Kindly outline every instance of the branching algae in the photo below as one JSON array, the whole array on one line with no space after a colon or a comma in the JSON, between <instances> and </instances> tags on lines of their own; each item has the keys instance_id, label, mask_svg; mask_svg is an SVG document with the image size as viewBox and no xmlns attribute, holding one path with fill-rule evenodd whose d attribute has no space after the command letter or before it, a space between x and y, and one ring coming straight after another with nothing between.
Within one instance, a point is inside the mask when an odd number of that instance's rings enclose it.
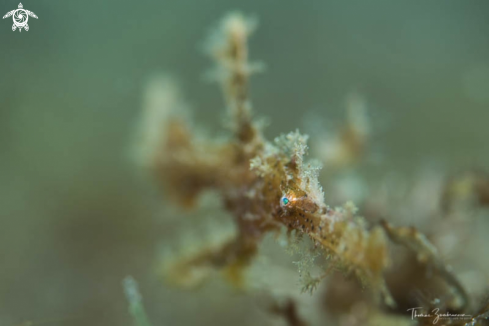
<instances>
[{"instance_id":1,"label":"branching algae","mask_svg":"<svg viewBox=\"0 0 489 326\"><path fill-rule=\"evenodd\" d=\"M296 131L276 138L274 142L269 142L264 139L260 129L251 116L251 106L248 94L248 81L255 67L248 62L247 38L252 31L252 24L242 16L235 14L225 18L213 39L212 55L218 64L216 71L231 115L234 138L226 143L194 138L188 125L181 119L174 118L168 122L164 146L161 150L162 155L155 155L153 166L162 184L171 189L170 194L177 201L186 206L192 206L201 192L209 188L219 191L227 209L234 214L239 233L236 238L217 250L202 253L178 268L192 269L201 264L207 264L226 269L231 279L239 286L241 279L241 273L256 253L258 244L266 233L279 231L282 227L307 235L331 257L373 283L381 284L383 269L387 266L386 236L379 226L369 231L361 220L354 217L354 209L332 209L325 204L323 191L318 181L319 166L305 161L307 136Z\"/></svg>"},{"instance_id":2,"label":"branching algae","mask_svg":"<svg viewBox=\"0 0 489 326\"><path fill-rule=\"evenodd\" d=\"M174 259L166 264L166 275L169 280L184 285L192 284L208 269L223 271L227 278L237 287L243 286L243 272L257 254L259 244L267 233L278 233L286 230L289 237L309 237L317 251L327 258L330 265L347 272L351 272L383 300L376 300L393 310L397 303L384 279L390 260L388 247L395 243L405 247L413 253L419 264L432 266L432 273L436 274L446 288L445 307L451 311L463 311L468 305L467 295L457 279L436 255L436 249L423 234L413 228L396 227L386 222L376 225L369 225L363 218L356 216L357 210L351 202L340 208L332 208L326 204L324 194L318 179L320 165L306 160L308 136L296 131L277 137L273 142L265 140L260 124L253 119L248 89L249 77L259 69L260 65L249 63L247 41L255 26L254 21L234 12L225 17L211 37L209 51L216 64L214 75L219 82L228 108L231 133L229 140L208 139L194 134L188 120L169 111L179 104L172 84L164 85L163 113L157 121L157 143L153 145L148 158L151 167L170 199L189 209L195 205L198 197L205 189L218 192L226 210L231 213L238 231L234 237L218 245L204 247L198 252ZM304 290L312 290L323 276L316 278L306 274ZM365 146L357 140L365 138L362 132L354 141L353 152ZM349 132L345 139L352 139Z\"/></svg>"}]
</instances>

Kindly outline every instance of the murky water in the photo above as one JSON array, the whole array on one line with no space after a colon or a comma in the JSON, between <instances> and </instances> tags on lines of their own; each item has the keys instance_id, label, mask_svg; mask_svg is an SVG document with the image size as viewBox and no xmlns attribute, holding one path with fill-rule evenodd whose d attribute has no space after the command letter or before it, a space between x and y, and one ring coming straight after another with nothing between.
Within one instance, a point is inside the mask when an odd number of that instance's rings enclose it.
<instances>
[{"instance_id":1,"label":"murky water","mask_svg":"<svg viewBox=\"0 0 489 326\"><path fill-rule=\"evenodd\" d=\"M122 279L129 274L139 280L148 310L156 325L178 325L206 323L259 325L261 311L251 299L232 295L220 284L193 295L165 288L153 274L160 244L173 231L172 218L161 214L160 193L149 177L139 170L130 156L130 146L141 107L142 86L149 76L162 72L171 73L180 81L199 127L215 131L222 121L224 106L217 86L204 82L203 74L212 65L201 50L206 33L224 13L236 9L257 15L260 25L251 43L251 58L267 63L267 71L252 80L252 94L256 115L267 117L271 123L266 133L269 137L298 128L315 133L307 118L321 119L329 126L342 118L345 98L353 90L363 94L367 100L374 138L373 149L378 155L369 172L394 171L410 174L430 164L451 171L458 169L489 166L489 19L489 3L484 1L395 3L387 1L364 2L286 1L72 1L38 0L23 3L25 9L33 11L39 18L29 18L30 31L12 32L10 18L0 21L0 269L0 325L12 325L27 320L38 322L54 320L60 325L131 325L121 287ZM18 6L15 1L1 1L0 8L2 15Z\"/></svg>"}]
</instances>

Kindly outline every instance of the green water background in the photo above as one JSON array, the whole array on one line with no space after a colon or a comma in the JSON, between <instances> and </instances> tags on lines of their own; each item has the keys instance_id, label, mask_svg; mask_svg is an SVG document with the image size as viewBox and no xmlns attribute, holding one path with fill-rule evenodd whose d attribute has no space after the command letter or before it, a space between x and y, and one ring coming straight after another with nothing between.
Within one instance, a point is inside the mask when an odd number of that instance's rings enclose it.
<instances>
[{"instance_id":1,"label":"green water background","mask_svg":"<svg viewBox=\"0 0 489 326\"><path fill-rule=\"evenodd\" d=\"M485 1L280 1L276 0L228 1L72 1L34 0L23 3L25 8L37 14L39 19L29 18L30 31L11 32L11 18L0 21L0 325L11 325L24 320L42 321L66 317L81 317L72 321L58 321L58 325L129 325L130 321L121 287L122 279L129 274L139 279L148 310L156 325L180 325L211 322L226 324L257 325L261 311L248 299L204 290L200 295L188 295L162 287L152 275L159 244L172 229L161 214L160 196L154 185L137 170L127 152L140 113L142 88L149 75L168 71L179 79L198 123L215 134L225 109L216 86L203 82L203 74L212 65L201 52L202 41L207 32L224 13L236 9L257 15L260 25L251 42L251 58L267 63L267 72L253 78L251 91L257 115L268 117L271 124L265 133L270 137L305 126L308 115L330 121L341 119L346 95L354 89L366 97L375 140L375 151L381 152L381 162L370 172L397 171L409 175L427 164L434 164L448 170L489 166L489 2ZM18 2L1 0L1 15L17 7Z\"/></svg>"}]
</instances>

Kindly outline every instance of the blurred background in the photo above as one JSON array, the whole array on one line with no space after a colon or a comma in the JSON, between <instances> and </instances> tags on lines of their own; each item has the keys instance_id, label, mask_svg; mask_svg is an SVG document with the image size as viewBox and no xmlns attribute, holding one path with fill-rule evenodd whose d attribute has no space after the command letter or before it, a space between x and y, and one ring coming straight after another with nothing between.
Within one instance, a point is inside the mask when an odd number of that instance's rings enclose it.
<instances>
[{"instance_id":1,"label":"blurred background","mask_svg":"<svg viewBox=\"0 0 489 326\"><path fill-rule=\"evenodd\" d=\"M249 298L231 292L219 283L192 293L166 288L155 273L155 262L166 238L174 232L173 217L164 214L166 203L155 182L131 158L131 148L141 108L143 88L147 79L158 72L171 73L179 80L199 127L215 133L222 121L224 106L218 86L204 82L203 75L212 64L201 52L206 34L226 12L237 10L256 15L260 25L251 42L251 59L266 62L266 73L254 77L251 91L256 115L269 118L268 137L307 126L308 115L328 121L343 118L345 97L354 90L366 97L378 157L373 173L395 170L408 176L427 164L434 164L448 170L489 166L489 2L485 1L367 1L282 1L276 0L216 1L68 1L38 0L23 2L24 8L34 12L40 19L29 18L30 31L11 32L12 18L0 22L0 326L18 325L26 321L58 325L132 325L122 288L122 278L131 274L139 282L147 311L155 325L193 325L206 324L265 325L260 308ZM17 8L18 1L1 0L0 15Z\"/></svg>"}]
</instances>

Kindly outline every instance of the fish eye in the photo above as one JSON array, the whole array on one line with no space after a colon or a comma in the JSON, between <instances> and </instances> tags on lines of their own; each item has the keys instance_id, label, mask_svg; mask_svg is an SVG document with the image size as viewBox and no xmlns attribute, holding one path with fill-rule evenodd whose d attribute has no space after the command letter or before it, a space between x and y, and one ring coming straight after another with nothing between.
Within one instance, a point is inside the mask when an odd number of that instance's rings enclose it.
<instances>
[{"instance_id":1,"label":"fish eye","mask_svg":"<svg viewBox=\"0 0 489 326\"><path fill-rule=\"evenodd\" d=\"M287 197L283 197L282 200L282 204L285 206L290 202L288 198Z\"/></svg>"}]
</instances>

